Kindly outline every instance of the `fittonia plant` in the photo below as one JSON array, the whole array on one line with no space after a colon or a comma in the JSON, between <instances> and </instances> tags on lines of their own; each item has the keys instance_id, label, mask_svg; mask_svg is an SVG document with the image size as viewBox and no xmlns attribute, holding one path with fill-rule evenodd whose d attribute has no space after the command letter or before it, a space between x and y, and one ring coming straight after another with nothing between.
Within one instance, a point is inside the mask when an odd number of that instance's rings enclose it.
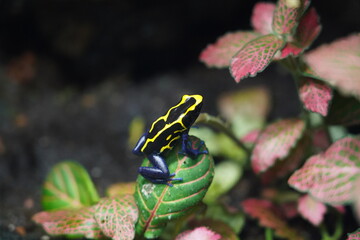
<instances>
[{"instance_id":1,"label":"fittonia plant","mask_svg":"<svg viewBox=\"0 0 360 240\"><path fill-rule=\"evenodd\" d=\"M296 84L299 98L303 105L303 111L299 117L266 122L271 100L269 91L263 88L254 88L222 95L218 101L219 111L222 119L201 113L196 123L212 126L191 129L190 134L198 136L205 141L211 155L205 151L205 147L197 137L190 137L190 144L205 153L192 158L179 154L181 144L174 147L165 157L170 171L184 181L174 181L171 185L153 183L140 175L135 183L117 184L109 188L107 197L100 199L94 185L85 170L76 163L64 162L54 167L44 184L43 201L44 210L33 217L51 235L84 236L88 238L135 239L153 238L166 239L237 239L241 235L245 220L244 213L259 220L259 225L264 227L265 239L273 239L274 235L287 239L308 239L290 219L297 217L297 221L307 221L314 226L307 234L317 231L323 240L334 240L344 237L341 214L347 210L343 206L350 205L355 216L360 220L360 136L348 133L345 127L360 125L360 33L355 33L334 42L306 52L320 32L321 28L316 10L310 6L310 0L279 0L277 4L262 2L255 4L251 20L254 30L228 33L206 48L200 55L200 60L210 67L227 67L237 83L264 71L271 62L280 63L290 71ZM237 184L241 185L243 172L258 176L263 185L250 183L250 188L256 188L261 197L241 196L246 199L231 209L226 203L231 199L229 193ZM328 234L324 219L325 214L337 218L333 234ZM359 239L359 230L349 229L348 240ZM211 156L218 157L223 161L215 166ZM149 161L144 159L142 166L149 166ZM269 187L269 183L277 183L277 188ZM210 187L215 172L215 179Z\"/></svg>"}]
</instances>

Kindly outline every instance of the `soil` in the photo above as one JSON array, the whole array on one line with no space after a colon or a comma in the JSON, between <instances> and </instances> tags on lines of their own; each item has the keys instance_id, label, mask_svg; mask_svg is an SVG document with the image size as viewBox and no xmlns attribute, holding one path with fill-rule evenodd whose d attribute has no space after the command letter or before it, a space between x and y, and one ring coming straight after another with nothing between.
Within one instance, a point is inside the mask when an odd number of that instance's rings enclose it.
<instances>
[{"instance_id":1,"label":"soil","mask_svg":"<svg viewBox=\"0 0 360 240\"><path fill-rule=\"evenodd\" d=\"M273 65L256 77L236 85L227 70L208 69L196 59L203 48L225 32L240 29L250 29L249 20L253 4L248 1L207 1L206 6L200 1L183 1L179 3L163 1L153 5L149 2L108 0L104 1L36 1L9 0L1 2L0 15L0 120L0 239L49 239L45 232L31 221L31 216L41 210L40 202L41 186L49 170L58 162L71 159L79 162L88 170L102 197L107 186L113 183L136 180L140 159L132 155L128 140L128 125L134 117L141 116L149 123L187 93L198 93L203 95L205 100L203 111L217 115L216 100L223 93L256 85L264 85L272 92L273 108L268 120L296 116L300 110L300 105L297 99L294 85L289 75L280 67ZM330 1L316 3L324 24L323 34L315 45L341 37L360 29L360 21L357 14L360 10L360 3L356 0L350 0L340 6ZM259 239L258 227L246 230L246 239ZM246 192L232 194L239 202ZM337 19L332 18L336 12Z\"/></svg>"}]
</instances>

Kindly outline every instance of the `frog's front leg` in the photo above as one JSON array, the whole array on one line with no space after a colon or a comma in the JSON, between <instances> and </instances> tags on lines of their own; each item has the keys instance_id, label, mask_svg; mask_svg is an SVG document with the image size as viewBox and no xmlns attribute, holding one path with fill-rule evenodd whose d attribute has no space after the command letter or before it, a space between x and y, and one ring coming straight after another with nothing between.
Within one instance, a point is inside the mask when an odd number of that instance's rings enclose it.
<instances>
[{"instance_id":1,"label":"frog's front leg","mask_svg":"<svg viewBox=\"0 0 360 240\"><path fill-rule=\"evenodd\" d=\"M186 133L183 133L181 137L182 141L182 149L179 153L187 155L191 157L196 157L201 154L206 154L209 152L206 150L200 151L199 149L204 143L205 142L201 141L201 144L199 148L198 149L194 149L191 144L192 143L188 140L189 136L187 131Z\"/></svg>"},{"instance_id":2,"label":"frog's front leg","mask_svg":"<svg viewBox=\"0 0 360 240\"><path fill-rule=\"evenodd\" d=\"M138 141L133 150L132 149L133 154L138 155L138 156L143 155L143 152L142 154L141 149L145 143L146 142L146 138L148 133L147 132L143 134Z\"/></svg>"},{"instance_id":3,"label":"frog's front leg","mask_svg":"<svg viewBox=\"0 0 360 240\"><path fill-rule=\"evenodd\" d=\"M171 178L176 175L174 174L170 174L169 170L164 158L158 154L152 154L148 156L149 161L152 163L153 167L139 167L138 172L145 178L154 183L166 184L170 186L173 186L167 182L177 180L182 180L182 178Z\"/></svg>"}]
</instances>

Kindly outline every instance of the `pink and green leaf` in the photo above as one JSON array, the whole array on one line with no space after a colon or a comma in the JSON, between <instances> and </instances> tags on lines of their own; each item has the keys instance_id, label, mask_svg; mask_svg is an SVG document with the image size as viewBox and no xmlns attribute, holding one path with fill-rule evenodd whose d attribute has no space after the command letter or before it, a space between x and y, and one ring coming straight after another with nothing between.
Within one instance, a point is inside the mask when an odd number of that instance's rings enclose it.
<instances>
[{"instance_id":1,"label":"pink and green leaf","mask_svg":"<svg viewBox=\"0 0 360 240\"><path fill-rule=\"evenodd\" d=\"M294 33L296 28L298 24L299 19L303 11L303 1L299 0L278 0L274 13L272 24L272 28L275 33L282 35L291 35Z\"/></svg>"},{"instance_id":2,"label":"pink and green leaf","mask_svg":"<svg viewBox=\"0 0 360 240\"><path fill-rule=\"evenodd\" d=\"M206 227L198 227L194 229L186 231L182 233L176 237L176 240L195 240L193 239L202 240L217 240L221 239L221 236Z\"/></svg>"},{"instance_id":3,"label":"pink and green leaf","mask_svg":"<svg viewBox=\"0 0 360 240\"><path fill-rule=\"evenodd\" d=\"M338 94L335 94L330 108L329 113L326 119L327 124L341 125L350 126L360 124L360 101L356 99L353 97L345 97Z\"/></svg>"},{"instance_id":4,"label":"pink and green leaf","mask_svg":"<svg viewBox=\"0 0 360 240\"><path fill-rule=\"evenodd\" d=\"M320 24L319 17L315 9L316 8L310 8L309 10L301 19L296 32L295 38L300 45L301 45L303 50L304 50L310 46L317 37L319 34L321 30L321 26Z\"/></svg>"},{"instance_id":5,"label":"pink and green leaf","mask_svg":"<svg viewBox=\"0 0 360 240\"><path fill-rule=\"evenodd\" d=\"M302 102L305 108L313 112L315 112L325 116L327 115L330 101L332 97L332 89L324 83L312 78L305 77L300 79L299 94L300 99Z\"/></svg>"},{"instance_id":6,"label":"pink and green leaf","mask_svg":"<svg viewBox=\"0 0 360 240\"><path fill-rule=\"evenodd\" d=\"M357 229L357 230L351 233L348 233L348 236L346 240L360 240L360 228Z\"/></svg>"},{"instance_id":7,"label":"pink and green leaf","mask_svg":"<svg viewBox=\"0 0 360 240\"><path fill-rule=\"evenodd\" d=\"M285 119L287 120L282 120L269 125L261 134L256 144L252 154L252 166L255 173L266 171L269 167L273 166L278 159L284 159L290 152L290 151L296 144L301 137L305 128L305 124L302 120L298 119Z\"/></svg>"},{"instance_id":8,"label":"pink and green leaf","mask_svg":"<svg viewBox=\"0 0 360 240\"><path fill-rule=\"evenodd\" d=\"M75 209L93 205L99 201L99 197L95 187L87 171L78 163L70 161L65 161L55 165L48 175L42 189L42 205L45 210L52 210Z\"/></svg>"},{"instance_id":9,"label":"pink and green leaf","mask_svg":"<svg viewBox=\"0 0 360 240\"><path fill-rule=\"evenodd\" d=\"M325 153L315 155L308 159L303 167L296 171L290 178L288 182L291 186L299 191L308 193L321 202L332 204L342 204L354 201L354 199L359 195L356 190L356 185L360 175L360 141L358 138L346 137L332 144Z\"/></svg>"},{"instance_id":10,"label":"pink and green leaf","mask_svg":"<svg viewBox=\"0 0 360 240\"><path fill-rule=\"evenodd\" d=\"M272 33L272 24L273 16L276 4L265 2L260 2L255 4L251 18L251 22L253 27L255 31L260 33L264 35Z\"/></svg>"},{"instance_id":11,"label":"pink and green leaf","mask_svg":"<svg viewBox=\"0 0 360 240\"><path fill-rule=\"evenodd\" d=\"M118 183L110 185L106 190L107 195L108 197L112 197L120 195L134 194L136 185L136 182L120 182L122 183Z\"/></svg>"},{"instance_id":12,"label":"pink and green leaf","mask_svg":"<svg viewBox=\"0 0 360 240\"><path fill-rule=\"evenodd\" d=\"M103 238L104 236L99 226L96 222L94 218L94 209L90 207L80 208L82 209L70 210L65 210L46 212L46 211L35 214L32 219L37 223L42 225L44 229L48 234L53 235L60 235L83 236L87 238Z\"/></svg>"},{"instance_id":13,"label":"pink and green leaf","mask_svg":"<svg viewBox=\"0 0 360 240\"><path fill-rule=\"evenodd\" d=\"M231 59L245 44L254 39L260 36L260 34L252 31L239 31L237 32L228 33L221 37L213 44L208 45L201 53L199 57L200 61L204 62L208 67L216 67L220 68L229 67Z\"/></svg>"},{"instance_id":14,"label":"pink and green leaf","mask_svg":"<svg viewBox=\"0 0 360 240\"><path fill-rule=\"evenodd\" d=\"M305 55L305 60L310 67L320 78L339 89L343 94L355 96L360 100L360 34L358 33L338 40L330 44L320 46Z\"/></svg>"},{"instance_id":15,"label":"pink and green leaf","mask_svg":"<svg viewBox=\"0 0 360 240\"><path fill-rule=\"evenodd\" d=\"M245 44L243 48L232 58L230 66L230 71L236 82L238 82L242 79L249 76L253 77L259 72L263 71L268 65L272 60L274 56L277 52L283 48L285 42L280 38L272 34L268 34L255 39Z\"/></svg>"},{"instance_id":16,"label":"pink and green leaf","mask_svg":"<svg viewBox=\"0 0 360 240\"><path fill-rule=\"evenodd\" d=\"M135 228L134 226L138 218L138 211L133 195L124 195L120 197L105 198L100 200L98 204L94 207L95 211L94 217L97 223L101 229L104 235L111 238L115 240L130 240L134 239L135 233Z\"/></svg>"},{"instance_id":17,"label":"pink and green leaf","mask_svg":"<svg viewBox=\"0 0 360 240\"><path fill-rule=\"evenodd\" d=\"M301 215L302 217L306 219L311 223L316 226L320 226L318 225L323 222L324 216L326 212L326 207L323 203L318 201L309 195L304 195L299 199L298 204L298 211Z\"/></svg>"},{"instance_id":18,"label":"pink and green leaf","mask_svg":"<svg viewBox=\"0 0 360 240\"><path fill-rule=\"evenodd\" d=\"M304 238L294 229L289 226L284 218L280 216L274 205L270 201L250 198L242 202L242 206L244 210L244 212L254 218L258 219L261 226L270 228L274 230L277 236L292 240L300 240Z\"/></svg>"}]
</instances>

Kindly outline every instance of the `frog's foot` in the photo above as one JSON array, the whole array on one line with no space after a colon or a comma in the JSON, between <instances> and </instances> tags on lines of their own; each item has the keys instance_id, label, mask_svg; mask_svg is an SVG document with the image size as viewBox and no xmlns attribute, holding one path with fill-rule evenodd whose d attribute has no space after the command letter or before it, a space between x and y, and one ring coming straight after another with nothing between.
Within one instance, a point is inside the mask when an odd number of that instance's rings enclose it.
<instances>
[{"instance_id":1,"label":"frog's foot","mask_svg":"<svg viewBox=\"0 0 360 240\"><path fill-rule=\"evenodd\" d=\"M138 172L145 178L154 183L161 184L166 184L170 186L173 186L167 182L172 181L180 181L183 179L181 178L171 178L176 175L174 173L170 175L168 167L165 161L160 155L156 154L153 154L148 156L149 161L152 163L153 167L139 167Z\"/></svg>"},{"instance_id":2,"label":"frog's foot","mask_svg":"<svg viewBox=\"0 0 360 240\"><path fill-rule=\"evenodd\" d=\"M182 135L182 148L180 152L179 150L179 154L187 155L191 157L196 157L201 154L206 154L209 152L206 150L201 151L199 150L204 144L203 140L202 142L201 140L199 148L195 149L192 147L191 143L188 139L189 135L187 133Z\"/></svg>"},{"instance_id":3,"label":"frog's foot","mask_svg":"<svg viewBox=\"0 0 360 240\"><path fill-rule=\"evenodd\" d=\"M159 169L152 167L139 167L138 172L146 179L156 184L165 184L171 187L174 186L168 182L175 181L181 181L184 179L180 178L171 178L176 175L174 173L166 176Z\"/></svg>"}]
</instances>

